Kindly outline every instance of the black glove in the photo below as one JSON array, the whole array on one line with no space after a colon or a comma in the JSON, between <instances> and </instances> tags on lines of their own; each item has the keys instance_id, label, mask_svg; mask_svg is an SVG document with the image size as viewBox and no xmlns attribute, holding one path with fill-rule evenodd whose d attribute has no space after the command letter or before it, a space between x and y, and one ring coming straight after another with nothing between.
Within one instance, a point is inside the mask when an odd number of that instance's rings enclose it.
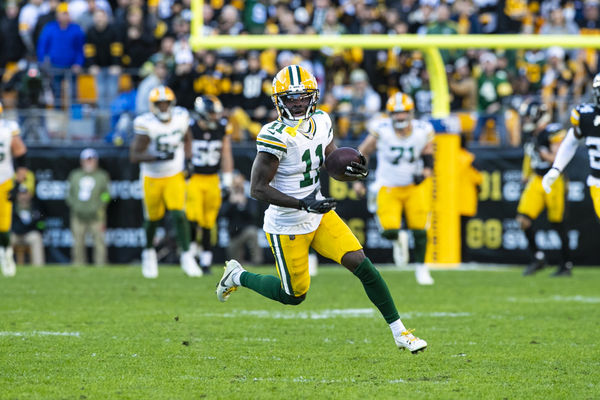
<instances>
[{"instance_id":1,"label":"black glove","mask_svg":"<svg viewBox=\"0 0 600 400\"><path fill-rule=\"evenodd\" d=\"M156 155L156 159L159 161L164 161L173 160L176 153L167 151L163 151L161 152L160 152Z\"/></svg>"},{"instance_id":2,"label":"black glove","mask_svg":"<svg viewBox=\"0 0 600 400\"><path fill-rule=\"evenodd\" d=\"M304 198L300 200L300 209L305 210L310 213L324 214L330 211L335 209L337 204L336 200L332 198L326 198L322 200L316 200L316 196L319 191L319 188L316 188L311 194Z\"/></svg>"},{"instance_id":3,"label":"black glove","mask_svg":"<svg viewBox=\"0 0 600 400\"><path fill-rule=\"evenodd\" d=\"M231 188L226 186L222 186L224 187L221 187L221 198L223 202L228 200L231 194Z\"/></svg>"},{"instance_id":4,"label":"black glove","mask_svg":"<svg viewBox=\"0 0 600 400\"><path fill-rule=\"evenodd\" d=\"M355 162L351 162L350 166L347 165L345 175L357 179L365 179L368 175L369 171L367 165L366 158L360 153L360 163Z\"/></svg>"},{"instance_id":5,"label":"black glove","mask_svg":"<svg viewBox=\"0 0 600 400\"><path fill-rule=\"evenodd\" d=\"M416 174L414 175L413 176L413 181L415 185L419 185L420 184L425 180L425 176L422 174Z\"/></svg>"},{"instance_id":6,"label":"black glove","mask_svg":"<svg viewBox=\"0 0 600 400\"><path fill-rule=\"evenodd\" d=\"M188 180L194 173L194 166L190 158L185 160L184 169L184 175Z\"/></svg>"},{"instance_id":7,"label":"black glove","mask_svg":"<svg viewBox=\"0 0 600 400\"><path fill-rule=\"evenodd\" d=\"M8 201L9 201L13 203L17 200L17 196L19 189L20 182L15 181L14 180L12 189L8 192Z\"/></svg>"}]
</instances>

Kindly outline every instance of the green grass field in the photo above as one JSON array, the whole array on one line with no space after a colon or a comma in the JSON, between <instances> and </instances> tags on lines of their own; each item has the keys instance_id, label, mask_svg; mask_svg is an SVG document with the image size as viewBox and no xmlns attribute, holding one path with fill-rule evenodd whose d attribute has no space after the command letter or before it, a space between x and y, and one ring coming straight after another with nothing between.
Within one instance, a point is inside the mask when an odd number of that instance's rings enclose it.
<instances>
[{"instance_id":1,"label":"green grass field","mask_svg":"<svg viewBox=\"0 0 600 400\"><path fill-rule=\"evenodd\" d=\"M516 268L491 271L434 271L435 286L418 287L411 272L386 269L382 272L391 289L405 324L430 343L426 352L415 355L397 350L387 325L368 301L358 280L340 267L320 269L319 277L314 278L306 302L296 307L279 305L241 287L225 304L219 303L213 291L220 274L198 279L186 278L177 267L161 267L158 280L144 280L138 267L84 268L50 267L41 269L19 268L16 278L0 278L0 399L197 399L201 398L256 399L308 398L371 399L600 399L600 288L600 268L579 268L571 279L549 278L549 270L525 279ZM275 271L262 268L252 271L270 273Z\"/></svg>"}]
</instances>

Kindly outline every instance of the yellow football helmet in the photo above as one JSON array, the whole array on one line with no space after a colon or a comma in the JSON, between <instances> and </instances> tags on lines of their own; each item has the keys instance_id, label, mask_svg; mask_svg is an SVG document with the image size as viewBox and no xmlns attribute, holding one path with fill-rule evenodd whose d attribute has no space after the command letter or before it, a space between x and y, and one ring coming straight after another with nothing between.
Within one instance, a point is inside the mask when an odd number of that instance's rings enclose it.
<instances>
[{"instance_id":1,"label":"yellow football helmet","mask_svg":"<svg viewBox=\"0 0 600 400\"><path fill-rule=\"evenodd\" d=\"M272 85L272 100L276 108L280 118L295 121L308 118L315 112L319 94L317 82L314 76L304 68L298 65L290 65L280 70L274 78Z\"/></svg>"},{"instance_id":2,"label":"yellow football helmet","mask_svg":"<svg viewBox=\"0 0 600 400\"><path fill-rule=\"evenodd\" d=\"M166 121L170 120L171 116L172 109L175 105L175 96L173 91L169 87L161 85L151 90L149 97L149 108L152 113L155 114L158 119L162 121ZM168 104L167 109L161 109L158 104L163 102Z\"/></svg>"},{"instance_id":3,"label":"yellow football helmet","mask_svg":"<svg viewBox=\"0 0 600 400\"><path fill-rule=\"evenodd\" d=\"M392 120L393 127L398 130L403 130L410 126L414 111L414 103L411 97L402 92L397 92L389 98L386 104L386 111L389 113Z\"/></svg>"},{"instance_id":4,"label":"yellow football helmet","mask_svg":"<svg viewBox=\"0 0 600 400\"><path fill-rule=\"evenodd\" d=\"M386 109L389 113L400 112L410 112L414 110L414 103L411 97L406 94L402 92L397 92L389 98L386 105Z\"/></svg>"}]
</instances>

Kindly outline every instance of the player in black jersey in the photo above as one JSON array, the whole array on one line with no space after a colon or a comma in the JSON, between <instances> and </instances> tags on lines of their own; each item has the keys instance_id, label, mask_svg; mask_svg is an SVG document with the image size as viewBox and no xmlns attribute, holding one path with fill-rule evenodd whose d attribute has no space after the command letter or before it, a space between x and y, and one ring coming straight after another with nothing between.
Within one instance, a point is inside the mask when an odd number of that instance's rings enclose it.
<instances>
[{"instance_id":1,"label":"player in black jersey","mask_svg":"<svg viewBox=\"0 0 600 400\"><path fill-rule=\"evenodd\" d=\"M544 252L539 249L536 243L533 222L546 207L548 220L559 235L561 240L561 247L559 267L555 276L570 275L572 265L570 259L567 236L563 221L565 205L566 184L564 179L557 180L555 190L549 194L545 192L542 186L542 178L550 168L554 160L559 146L566 133L560 124L550 123L551 117L545 105L536 100L528 100L523 103L520 111L524 133L531 136L524 147L525 155L523 166L523 179L527 184L520 198L516 218L527 238L532 260L530 264L524 271L522 275L531 275L546 265L546 258Z\"/></svg>"},{"instance_id":2,"label":"player in black jersey","mask_svg":"<svg viewBox=\"0 0 600 400\"><path fill-rule=\"evenodd\" d=\"M600 73L593 78L592 87L593 102L581 104L575 107L572 111L570 120L572 125L565 139L560 146L555 160L551 168L545 175L542 182L544 188L547 193L553 193L556 189L556 184L555 182L559 180L562 173L576 152L578 146L584 139L588 152L590 169L590 173L587 180L593 202L596 215L600 218Z\"/></svg>"},{"instance_id":3,"label":"player in black jersey","mask_svg":"<svg viewBox=\"0 0 600 400\"><path fill-rule=\"evenodd\" d=\"M232 183L233 161L230 133L226 120L223 116L223 105L217 97L210 95L196 97L195 104L195 110L198 115L197 119L191 122L190 127L192 141L191 158L188 164L188 169L190 176L187 187L186 214L191 226L192 240L192 247L198 249L198 231L201 230L201 244L202 250L199 254L199 260L204 274L209 274L213 256L212 252L211 231L215 226L222 199L221 194L221 188L229 189ZM221 180L217 173L221 170Z\"/></svg>"}]
</instances>

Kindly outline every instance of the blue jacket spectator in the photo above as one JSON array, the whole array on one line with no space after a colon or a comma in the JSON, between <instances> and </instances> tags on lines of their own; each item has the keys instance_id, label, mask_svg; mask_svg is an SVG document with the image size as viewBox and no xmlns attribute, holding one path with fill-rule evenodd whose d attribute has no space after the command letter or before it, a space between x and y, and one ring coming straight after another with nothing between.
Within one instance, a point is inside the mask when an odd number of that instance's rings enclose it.
<instances>
[{"instance_id":1,"label":"blue jacket spectator","mask_svg":"<svg viewBox=\"0 0 600 400\"><path fill-rule=\"evenodd\" d=\"M75 65L82 67L85 60L83 51L83 47L85 42L85 36L82 30L77 24L71 23L67 12L61 11L61 6L66 3L61 3L57 9L57 20L47 24L43 29L38 42L37 50L38 62L43 63L48 59L52 67L65 68L69 68Z\"/></svg>"}]
</instances>

